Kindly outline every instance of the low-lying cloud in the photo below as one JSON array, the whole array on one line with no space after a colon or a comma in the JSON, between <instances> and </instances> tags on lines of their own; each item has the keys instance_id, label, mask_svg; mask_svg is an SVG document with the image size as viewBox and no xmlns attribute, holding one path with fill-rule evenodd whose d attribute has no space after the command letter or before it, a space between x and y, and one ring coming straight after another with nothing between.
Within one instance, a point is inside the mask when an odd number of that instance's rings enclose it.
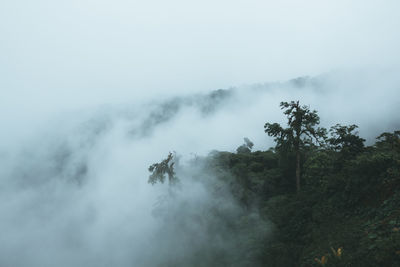
<instances>
[{"instance_id":1,"label":"low-lying cloud","mask_svg":"<svg viewBox=\"0 0 400 267\"><path fill-rule=\"evenodd\" d=\"M36 120L37 128L27 121L14 122L11 115L4 115L3 126L14 130L3 132L3 141L0 145L0 211L2 215L0 222L0 266L11 266L194 266L199 253L210 256L197 266L214 260L215 254L228 255L239 265L246 265L237 256L240 249L240 235L232 236L220 216L237 220L246 211L228 194L214 194L215 177L190 161L198 155L205 155L214 149L234 152L246 135L254 142L256 150L268 149L273 144L263 131L264 122L284 122L285 118L279 109L279 101L299 100L319 111L322 126L328 127L337 123L360 125L360 134L371 142L378 133L399 129L399 79L396 73L352 72L333 72L315 77L304 77L288 81L245 86L199 94L162 98L147 102L111 105L59 113L55 108L52 120ZM171 190L167 185L151 185L147 183L149 165L165 157L169 151L176 151L182 158L177 174L182 181L180 189ZM254 223L267 238L272 228L267 219L258 217L254 210ZM24 133L15 136L11 133L20 131Z\"/></svg>"}]
</instances>

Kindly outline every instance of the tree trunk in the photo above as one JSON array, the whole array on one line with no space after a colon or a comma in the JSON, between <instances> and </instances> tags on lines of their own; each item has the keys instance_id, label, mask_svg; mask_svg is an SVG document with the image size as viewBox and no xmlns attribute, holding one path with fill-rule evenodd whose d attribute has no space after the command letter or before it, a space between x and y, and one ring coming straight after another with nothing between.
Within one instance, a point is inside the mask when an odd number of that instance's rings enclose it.
<instances>
[{"instance_id":1,"label":"tree trunk","mask_svg":"<svg viewBox=\"0 0 400 267\"><path fill-rule=\"evenodd\" d=\"M300 152L301 136L301 129L302 117L298 118L299 123L295 130L296 132L295 150L296 152L296 190L298 194L300 191L300 179L301 173L300 162L301 156ZM298 101L297 104L298 106Z\"/></svg>"},{"instance_id":2,"label":"tree trunk","mask_svg":"<svg viewBox=\"0 0 400 267\"><path fill-rule=\"evenodd\" d=\"M298 194L300 190L300 177L301 173L300 166L300 152L298 148L296 151L296 189Z\"/></svg>"}]
</instances>

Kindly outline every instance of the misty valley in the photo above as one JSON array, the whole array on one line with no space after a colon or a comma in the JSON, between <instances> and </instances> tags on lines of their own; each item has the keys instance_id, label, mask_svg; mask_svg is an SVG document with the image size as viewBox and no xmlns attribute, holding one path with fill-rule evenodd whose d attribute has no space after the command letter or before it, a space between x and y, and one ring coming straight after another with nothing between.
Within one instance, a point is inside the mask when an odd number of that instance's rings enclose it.
<instances>
[{"instance_id":1,"label":"misty valley","mask_svg":"<svg viewBox=\"0 0 400 267\"><path fill-rule=\"evenodd\" d=\"M176 0L0 0L0 267L393 267L400 267L400 0L301 0L206 0L198 1Z\"/></svg>"},{"instance_id":2,"label":"misty valley","mask_svg":"<svg viewBox=\"0 0 400 267\"><path fill-rule=\"evenodd\" d=\"M324 99L334 99L343 88L337 85L338 73L313 77L303 77L284 82L260 84L250 86L216 90L209 93L179 96L131 105L109 106L61 114L46 122L43 127L27 137L1 147L1 229L0 266L270 266L395 266L400 264L400 137L398 117L389 115L397 108L395 96L387 104L387 113L377 111L375 107L350 104L337 113L337 107Z\"/></svg>"}]
</instances>

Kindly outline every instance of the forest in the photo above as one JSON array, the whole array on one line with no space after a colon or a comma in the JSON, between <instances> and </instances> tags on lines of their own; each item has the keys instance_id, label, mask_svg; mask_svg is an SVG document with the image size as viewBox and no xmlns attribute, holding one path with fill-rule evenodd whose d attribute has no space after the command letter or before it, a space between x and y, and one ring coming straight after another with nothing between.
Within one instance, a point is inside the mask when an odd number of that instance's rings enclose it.
<instances>
[{"instance_id":1,"label":"forest","mask_svg":"<svg viewBox=\"0 0 400 267\"><path fill-rule=\"evenodd\" d=\"M335 125L328 129L321 127L318 112L296 101L281 102L280 106L286 118L286 125L266 121L264 128L265 134L275 139L275 146L265 151L252 151L253 142L244 137L244 143L233 152L213 151L206 156L196 156L187 164L181 164L177 152L170 153L167 158L149 167L149 183L156 187L158 182L168 184L169 192L167 198L173 199L185 180L197 181L210 189L215 201L201 213L195 212L193 220L178 220L179 216L191 217L190 211L182 213L162 205L157 210L164 218L166 227L178 227L183 232L194 223L213 220L205 226L212 237L198 244L195 238L188 237L187 246L193 247L193 251L159 264L166 266L400 266L400 131L384 132L376 137L375 143L367 146L364 139L358 135L357 125ZM225 207L231 197L239 209ZM217 240L225 244L221 246Z\"/></svg>"}]
</instances>

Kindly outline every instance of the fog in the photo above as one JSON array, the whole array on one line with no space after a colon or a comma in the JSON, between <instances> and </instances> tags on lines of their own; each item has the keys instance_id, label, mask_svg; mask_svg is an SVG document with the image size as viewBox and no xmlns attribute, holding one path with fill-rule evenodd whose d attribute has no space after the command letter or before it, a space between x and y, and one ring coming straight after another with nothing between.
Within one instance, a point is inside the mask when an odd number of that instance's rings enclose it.
<instances>
[{"instance_id":1,"label":"fog","mask_svg":"<svg viewBox=\"0 0 400 267\"><path fill-rule=\"evenodd\" d=\"M279 106L280 101L298 100L319 112L322 126L329 127L337 123L359 125L359 133L370 145L381 132L399 129L400 84L398 47L400 47L398 1L302 1L228 1L192 3L188 1L65 1L1 1L0 6L0 153L0 266L195 266L196 254L209 255L211 250L231 258L230 265L247 266L238 256L247 254L240 246L243 236L239 233L233 237L220 216L237 220L246 212L252 214L253 224L266 239L275 229L268 219L259 217L256 210L244 210L233 198L222 183L223 194L215 194L215 176L192 162L198 156L204 156L214 150L234 152L247 136L255 145L254 150L265 150L274 145L262 130L265 122L285 122ZM162 159L173 150L178 155L177 174L181 182L179 188L172 189L166 184L147 184L149 165Z\"/></svg>"}]
</instances>

